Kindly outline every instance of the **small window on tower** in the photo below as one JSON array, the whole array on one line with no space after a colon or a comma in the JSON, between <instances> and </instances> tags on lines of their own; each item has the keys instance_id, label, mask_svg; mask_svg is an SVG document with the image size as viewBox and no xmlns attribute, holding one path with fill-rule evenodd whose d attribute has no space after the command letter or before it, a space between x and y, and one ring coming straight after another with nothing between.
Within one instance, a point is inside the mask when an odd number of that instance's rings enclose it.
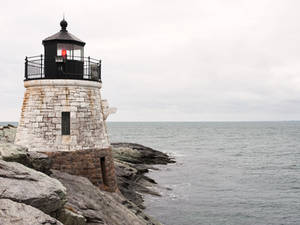
<instances>
[{"instance_id":1,"label":"small window on tower","mask_svg":"<svg viewBox=\"0 0 300 225\"><path fill-rule=\"evenodd\" d=\"M70 112L62 112L61 129L62 127L62 135L70 135Z\"/></svg>"}]
</instances>

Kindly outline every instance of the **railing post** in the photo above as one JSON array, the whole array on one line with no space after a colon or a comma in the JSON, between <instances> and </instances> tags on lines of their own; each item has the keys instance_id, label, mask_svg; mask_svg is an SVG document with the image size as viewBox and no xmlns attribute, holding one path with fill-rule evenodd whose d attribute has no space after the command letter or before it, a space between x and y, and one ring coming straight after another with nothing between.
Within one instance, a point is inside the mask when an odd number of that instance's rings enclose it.
<instances>
[{"instance_id":1,"label":"railing post","mask_svg":"<svg viewBox=\"0 0 300 225\"><path fill-rule=\"evenodd\" d=\"M28 59L26 55L25 62L25 80L29 79L28 78Z\"/></svg>"},{"instance_id":2,"label":"railing post","mask_svg":"<svg viewBox=\"0 0 300 225\"><path fill-rule=\"evenodd\" d=\"M43 55L41 53L41 72L40 70L41 74L41 78L43 78Z\"/></svg>"},{"instance_id":3,"label":"railing post","mask_svg":"<svg viewBox=\"0 0 300 225\"><path fill-rule=\"evenodd\" d=\"M90 56L88 56L88 79L91 79L91 74L90 61Z\"/></svg>"}]
</instances>

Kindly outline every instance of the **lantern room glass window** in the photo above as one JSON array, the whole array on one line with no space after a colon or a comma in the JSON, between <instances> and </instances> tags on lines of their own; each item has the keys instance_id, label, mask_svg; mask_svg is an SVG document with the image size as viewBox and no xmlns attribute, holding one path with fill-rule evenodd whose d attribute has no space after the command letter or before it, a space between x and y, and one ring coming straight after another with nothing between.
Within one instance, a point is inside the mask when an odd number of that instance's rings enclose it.
<instances>
[{"instance_id":1,"label":"lantern room glass window","mask_svg":"<svg viewBox=\"0 0 300 225\"><path fill-rule=\"evenodd\" d=\"M62 56L69 60L75 60L82 61L84 56L84 50L83 46L81 46L73 44L72 44L61 43L57 44L57 56Z\"/></svg>"}]
</instances>

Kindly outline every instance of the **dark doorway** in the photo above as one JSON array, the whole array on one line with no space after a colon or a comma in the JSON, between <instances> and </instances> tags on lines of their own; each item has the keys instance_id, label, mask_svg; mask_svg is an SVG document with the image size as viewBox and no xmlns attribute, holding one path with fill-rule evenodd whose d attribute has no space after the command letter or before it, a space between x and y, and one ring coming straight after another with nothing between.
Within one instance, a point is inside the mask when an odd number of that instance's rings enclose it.
<instances>
[{"instance_id":1,"label":"dark doorway","mask_svg":"<svg viewBox=\"0 0 300 225\"><path fill-rule=\"evenodd\" d=\"M106 172L105 157L101 157L100 160L101 167L102 177L103 184L107 186L108 185L107 180Z\"/></svg>"}]
</instances>

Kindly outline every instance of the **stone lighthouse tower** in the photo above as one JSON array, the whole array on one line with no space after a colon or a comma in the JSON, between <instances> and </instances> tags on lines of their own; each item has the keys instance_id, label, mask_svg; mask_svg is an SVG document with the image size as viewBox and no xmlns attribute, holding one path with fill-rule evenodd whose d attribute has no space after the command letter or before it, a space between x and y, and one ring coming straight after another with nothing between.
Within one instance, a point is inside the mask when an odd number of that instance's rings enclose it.
<instances>
[{"instance_id":1,"label":"stone lighthouse tower","mask_svg":"<svg viewBox=\"0 0 300 225\"><path fill-rule=\"evenodd\" d=\"M46 153L52 158L53 164L53 168L77 175L87 176L94 184L105 190L113 191L117 190L113 163L111 153L111 149L106 128L105 120L109 113L109 109L105 100L102 100L100 91L102 86L101 77L101 61L88 57L84 57L84 49L85 43L67 31L67 22L63 19L60 24L61 30L57 33L43 40L44 50L44 55L30 57L26 57L25 62L25 78L24 85L26 89L23 102L19 124L16 136L15 143L21 145L28 147L29 151L38 151Z\"/></svg>"}]
</instances>

